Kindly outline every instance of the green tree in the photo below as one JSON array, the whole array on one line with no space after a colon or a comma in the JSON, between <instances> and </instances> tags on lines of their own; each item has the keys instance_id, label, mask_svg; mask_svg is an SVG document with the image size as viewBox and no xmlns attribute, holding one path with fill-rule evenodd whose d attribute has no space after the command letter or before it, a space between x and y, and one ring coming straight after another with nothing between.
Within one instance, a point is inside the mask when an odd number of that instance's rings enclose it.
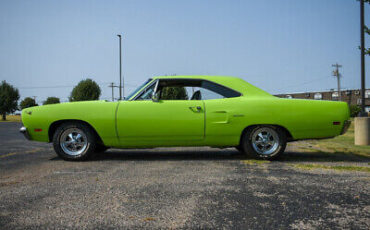
<instances>
[{"instance_id":1,"label":"green tree","mask_svg":"<svg viewBox=\"0 0 370 230\"><path fill-rule=\"evenodd\" d=\"M370 29L365 25L364 24L364 28L363 28L365 33L369 35L370 35ZM370 48L368 48L364 47L364 51L365 55L370 55ZM370 0L364 0L364 3L369 3L370 6ZM361 47L358 48L361 50ZM366 17L366 12L365 15Z\"/></svg>"},{"instance_id":2,"label":"green tree","mask_svg":"<svg viewBox=\"0 0 370 230\"><path fill-rule=\"evenodd\" d=\"M56 97L49 97L46 99L47 100L43 102L43 105L53 104L57 104L60 103L60 99Z\"/></svg>"},{"instance_id":3,"label":"green tree","mask_svg":"<svg viewBox=\"0 0 370 230\"><path fill-rule=\"evenodd\" d=\"M188 100L188 95L186 89L183 87L164 87L161 94L161 99L168 100Z\"/></svg>"},{"instance_id":4,"label":"green tree","mask_svg":"<svg viewBox=\"0 0 370 230\"><path fill-rule=\"evenodd\" d=\"M370 34L370 29L365 25L364 27L366 27L364 29L366 34L367 33L369 36ZM370 48L365 48L364 53L365 51L365 55L370 55Z\"/></svg>"},{"instance_id":5,"label":"green tree","mask_svg":"<svg viewBox=\"0 0 370 230\"><path fill-rule=\"evenodd\" d=\"M91 79L87 79L79 82L77 86L75 86L71 93L71 95L69 99L71 102L74 101L81 101L94 100L98 100L101 94L101 90L99 86L96 82Z\"/></svg>"},{"instance_id":6,"label":"green tree","mask_svg":"<svg viewBox=\"0 0 370 230\"><path fill-rule=\"evenodd\" d=\"M361 107L357 105L351 105L349 106L350 110L350 116L352 117L356 117L361 111Z\"/></svg>"},{"instance_id":7,"label":"green tree","mask_svg":"<svg viewBox=\"0 0 370 230\"><path fill-rule=\"evenodd\" d=\"M23 109L35 106L39 106L38 105L34 99L30 97L27 97L23 99L20 104L20 107L23 111Z\"/></svg>"},{"instance_id":8,"label":"green tree","mask_svg":"<svg viewBox=\"0 0 370 230\"><path fill-rule=\"evenodd\" d=\"M20 96L19 95L18 89L15 88L11 85L5 82L7 81L2 81L0 85L0 113L2 116L2 120L6 120L6 114L14 112L17 108L17 104Z\"/></svg>"}]
</instances>

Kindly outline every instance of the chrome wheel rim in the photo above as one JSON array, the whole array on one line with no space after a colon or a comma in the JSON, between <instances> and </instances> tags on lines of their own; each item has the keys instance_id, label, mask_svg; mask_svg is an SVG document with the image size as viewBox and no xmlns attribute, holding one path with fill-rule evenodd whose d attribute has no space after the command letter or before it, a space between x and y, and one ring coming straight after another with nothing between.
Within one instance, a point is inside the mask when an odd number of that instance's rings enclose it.
<instances>
[{"instance_id":1,"label":"chrome wheel rim","mask_svg":"<svg viewBox=\"0 0 370 230\"><path fill-rule=\"evenodd\" d=\"M252 138L252 145L255 151L260 154L263 155L270 155L272 154L278 149L279 145L279 137L277 133L274 129L266 127L258 129L253 133Z\"/></svg>"},{"instance_id":2,"label":"chrome wheel rim","mask_svg":"<svg viewBox=\"0 0 370 230\"><path fill-rule=\"evenodd\" d=\"M60 138L60 145L63 151L67 154L73 156L79 155L85 151L88 145L87 138L84 132L81 130L77 128L71 128L66 130L62 133L62 134Z\"/></svg>"}]
</instances>

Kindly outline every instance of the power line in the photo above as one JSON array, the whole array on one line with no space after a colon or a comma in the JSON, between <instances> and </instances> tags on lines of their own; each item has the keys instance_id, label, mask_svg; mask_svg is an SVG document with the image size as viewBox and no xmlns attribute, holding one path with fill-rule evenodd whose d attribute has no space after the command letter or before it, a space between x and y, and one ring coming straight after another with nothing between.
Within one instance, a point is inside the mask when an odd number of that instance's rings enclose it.
<instances>
[{"instance_id":1,"label":"power line","mask_svg":"<svg viewBox=\"0 0 370 230\"><path fill-rule=\"evenodd\" d=\"M38 86L22 87L17 87L20 89L35 89L50 88L66 88L73 87L76 85L67 85L63 86Z\"/></svg>"},{"instance_id":2,"label":"power line","mask_svg":"<svg viewBox=\"0 0 370 230\"><path fill-rule=\"evenodd\" d=\"M16 88L23 89L34 89L51 88L64 88L75 87L77 84L73 85L60 85L44 86L22 86ZM100 82L102 83L97 83L100 85L110 84L110 82Z\"/></svg>"},{"instance_id":3,"label":"power line","mask_svg":"<svg viewBox=\"0 0 370 230\"><path fill-rule=\"evenodd\" d=\"M67 88L74 87L77 85L56 85L52 86L21 86L16 88L23 89L39 89L56 88ZM128 84L126 83L125 85L133 87L137 87L140 85L132 84ZM104 82L100 83L97 84L101 85L107 85L112 83L110 82Z\"/></svg>"},{"instance_id":4,"label":"power line","mask_svg":"<svg viewBox=\"0 0 370 230\"><path fill-rule=\"evenodd\" d=\"M292 85L286 86L283 88L289 88L308 84L321 80L319 81L323 81L322 80L321 76L320 78L315 79L305 82Z\"/></svg>"}]
</instances>

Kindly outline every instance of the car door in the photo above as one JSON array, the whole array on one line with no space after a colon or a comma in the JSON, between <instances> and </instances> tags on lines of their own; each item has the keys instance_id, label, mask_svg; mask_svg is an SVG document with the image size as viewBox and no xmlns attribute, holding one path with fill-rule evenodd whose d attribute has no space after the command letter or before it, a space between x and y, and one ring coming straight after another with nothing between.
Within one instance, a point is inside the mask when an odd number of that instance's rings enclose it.
<instances>
[{"instance_id":1,"label":"car door","mask_svg":"<svg viewBox=\"0 0 370 230\"><path fill-rule=\"evenodd\" d=\"M245 115L243 109L242 103L240 100L240 93L212 82L203 81L200 90L200 96L203 101L206 108L206 115L205 133L207 145L214 146L234 146L239 144L241 132L245 127Z\"/></svg>"},{"instance_id":2,"label":"car door","mask_svg":"<svg viewBox=\"0 0 370 230\"><path fill-rule=\"evenodd\" d=\"M160 100L156 102L148 98L149 89L142 94L144 99L140 100L125 101L121 102L117 110L117 132L119 140L121 146L134 147L170 146L181 145L189 145L193 142L199 141L204 139L204 128L205 111L203 101L197 100Z\"/></svg>"}]
</instances>

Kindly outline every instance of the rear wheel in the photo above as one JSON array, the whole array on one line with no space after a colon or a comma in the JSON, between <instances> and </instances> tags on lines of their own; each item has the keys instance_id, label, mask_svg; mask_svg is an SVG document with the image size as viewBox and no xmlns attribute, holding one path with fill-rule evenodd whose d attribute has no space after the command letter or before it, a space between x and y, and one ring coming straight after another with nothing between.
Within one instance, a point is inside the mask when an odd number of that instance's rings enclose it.
<instances>
[{"instance_id":1,"label":"rear wheel","mask_svg":"<svg viewBox=\"0 0 370 230\"><path fill-rule=\"evenodd\" d=\"M273 160L278 158L285 150L287 141L285 131L277 127L269 126L257 126L257 127L249 129L244 133L242 140L241 146L243 150L254 158L258 159Z\"/></svg>"},{"instance_id":2,"label":"rear wheel","mask_svg":"<svg viewBox=\"0 0 370 230\"><path fill-rule=\"evenodd\" d=\"M60 124L53 136L53 145L54 149L58 156L65 160L72 160L79 161L88 159L94 152L96 148L96 137L94 133L86 124L71 122Z\"/></svg>"},{"instance_id":3,"label":"rear wheel","mask_svg":"<svg viewBox=\"0 0 370 230\"><path fill-rule=\"evenodd\" d=\"M235 146L235 150L236 148L240 153L244 153L242 146L238 145L240 146Z\"/></svg>"}]
</instances>

